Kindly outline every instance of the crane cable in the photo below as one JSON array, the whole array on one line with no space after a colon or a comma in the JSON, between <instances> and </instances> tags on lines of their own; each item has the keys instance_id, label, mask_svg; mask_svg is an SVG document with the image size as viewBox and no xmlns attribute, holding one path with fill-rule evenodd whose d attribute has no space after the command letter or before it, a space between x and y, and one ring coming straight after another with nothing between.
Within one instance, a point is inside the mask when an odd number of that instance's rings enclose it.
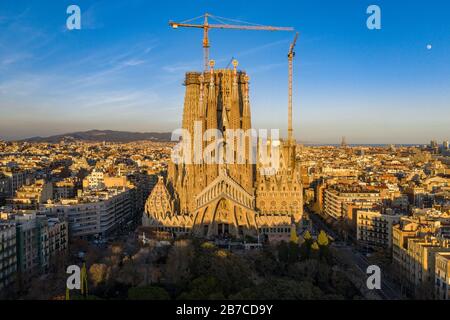
<instances>
[{"instance_id":1,"label":"crane cable","mask_svg":"<svg viewBox=\"0 0 450 320\"><path fill-rule=\"evenodd\" d=\"M210 14L207 16L223 24L228 24L227 21L235 23L240 23L252 26L263 26L262 24L252 23L241 20L236 19L232 19L218 16ZM205 14L189 19L185 20L179 23L188 23L198 19L206 17L205 16Z\"/></svg>"},{"instance_id":2,"label":"crane cable","mask_svg":"<svg viewBox=\"0 0 450 320\"><path fill-rule=\"evenodd\" d=\"M220 19L225 20L236 23L241 23L249 25L258 26L263 26L262 24L252 23L240 20L227 18L213 15L208 15L213 18L214 18L222 23L227 24L227 23L220 20Z\"/></svg>"}]
</instances>

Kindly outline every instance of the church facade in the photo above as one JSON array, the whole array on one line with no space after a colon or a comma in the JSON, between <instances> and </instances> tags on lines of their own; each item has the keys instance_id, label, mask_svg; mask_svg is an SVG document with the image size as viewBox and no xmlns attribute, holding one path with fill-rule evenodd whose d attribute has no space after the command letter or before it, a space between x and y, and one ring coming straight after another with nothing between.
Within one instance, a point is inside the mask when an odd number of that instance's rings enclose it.
<instances>
[{"instance_id":1,"label":"church facade","mask_svg":"<svg viewBox=\"0 0 450 320\"><path fill-rule=\"evenodd\" d=\"M143 217L143 226L179 234L191 234L198 237L211 238L226 236L239 239L266 235L273 239L289 237L291 227L300 222L303 214L303 192L299 164L296 158L296 144L294 140L269 139L264 142L248 133L252 132L249 93L249 78L246 73L237 70L237 62L233 62L234 69L215 69L212 63L209 72L188 72L184 82L186 89L182 124L182 128L192 144L184 144L179 153L194 158L201 152L200 161L170 161L166 178L161 177L147 200ZM262 150L272 161L262 161L260 155ZM188 139L183 135L182 139L185 143ZM211 161L204 161L205 156Z\"/></svg>"}]
</instances>

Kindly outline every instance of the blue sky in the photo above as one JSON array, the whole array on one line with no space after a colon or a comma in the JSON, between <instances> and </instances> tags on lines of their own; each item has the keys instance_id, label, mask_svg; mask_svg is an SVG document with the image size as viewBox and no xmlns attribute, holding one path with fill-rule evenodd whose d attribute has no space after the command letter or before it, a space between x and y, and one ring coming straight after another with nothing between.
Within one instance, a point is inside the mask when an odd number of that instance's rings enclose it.
<instances>
[{"instance_id":1,"label":"blue sky","mask_svg":"<svg viewBox=\"0 0 450 320\"><path fill-rule=\"evenodd\" d=\"M349 143L424 143L432 139L450 139L450 2L445 0L419 1L348 0L344 1L232 1L204 0L188 1L104 0L39 1L1 0L0 5L0 138L11 139L92 129L106 129L140 131L170 131L180 126L184 95L183 78L185 71L202 70L201 30L192 29L172 30L167 24L169 20L181 21L209 12L216 15L260 24L295 27L300 33L296 53L294 83L294 130L298 140L313 143L338 143L343 135ZM259 128L286 128L287 110L287 51L294 34L283 32L212 30L211 35L211 58L216 59L218 67L225 67L233 56L239 60L240 68L247 71L251 78L251 103L253 126ZM79 4L82 14L82 30L68 31L65 27L67 17L66 10L70 4ZM366 26L366 9L372 3L381 7L382 30L369 30Z\"/></svg>"}]
</instances>

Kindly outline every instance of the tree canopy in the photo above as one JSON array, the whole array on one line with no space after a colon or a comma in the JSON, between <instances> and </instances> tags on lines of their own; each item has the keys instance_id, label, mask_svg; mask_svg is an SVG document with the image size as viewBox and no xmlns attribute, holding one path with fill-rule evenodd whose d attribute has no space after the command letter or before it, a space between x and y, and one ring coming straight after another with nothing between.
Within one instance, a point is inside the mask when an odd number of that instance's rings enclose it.
<instances>
[{"instance_id":1,"label":"tree canopy","mask_svg":"<svg viewBox=\"0 0 450 320\"><path fill-rule=\"evenodd\" d=\"M318 236L317 242L319 246L327 246L329 244L329 240L328 235L324 232L326 231L321 230Z\"/></svg>"}]
</instances>

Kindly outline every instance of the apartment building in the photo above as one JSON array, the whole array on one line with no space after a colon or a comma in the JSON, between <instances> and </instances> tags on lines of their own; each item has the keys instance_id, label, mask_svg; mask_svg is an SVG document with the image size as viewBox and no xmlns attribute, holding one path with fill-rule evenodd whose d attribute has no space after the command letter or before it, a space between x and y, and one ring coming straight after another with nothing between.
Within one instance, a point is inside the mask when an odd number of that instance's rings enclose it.
<instances>
[{"instance_id":1,"label":"apartment building","mask_svg":"<svg viewBox=\"0 0 450 320\"><path fill-rule=\"evenodd\" d=\"M335 184L337 185L332 185L325 190L324 199L324 211L325 215L337 220L345 217L344 206L345 203L363 203L374 204L380 201L380 195L379 191L374 190L370 190L362 186L357 185L353 185Z\"/></svg>"},{"instance_id":2,"label":"apartment building","mask_svg":"<svg viewBox=\"0 0 450 320\"><path fill-rule=\"evenodd\" d=\"M50 260L50 264L52 263L51 259L61 254L65 254L68 249L68 223L57 218L45 218L47 222L48 242L48 252Z\"/></svg>"},{"instance_id":3,"label":"apartment building","mask_svg":"<svg viewBox=\"0 0 450 320\"><path fill-rule=\"evenodd\" d=\"M440 300L450 300L450 253L438 253L436 256L435 279L435 297Z\"/></svg>"},{"instance_id":4,"label":"apartment building","mask_svg":"<svg viewBox=\"0 0 450 320\"><path fill-rule=\"evenodd\" d=\"M425 238L418 238L408 239L408 257L410 257L409 264L409 275L408 280L414 291L414 296L421 298L429 298L433 296L433 284L435 276L435 261L437 253L450 252L450 248L446 242L432 236L425 236Z\"/></svg>"},{"instance_id":5,"label":"apartment building","mask_svg":"<svg viewBox=\"0 0 450 320\"><path fill-rule=\"evenodd\" d=\"M436 258L438 254L450 252L450 247L449 238L447 237L450 227L446 219L446 215L443 214L440 219L430 216L425 217L421 216L401 217L399 223L393 227L393 264L405 293L416 298L430 298L434 297L435 286Z\"/></svg>"},{"instance_id":6,"label":"apartment building","mask_svg":"<svg viewBox=\"0 0 450 320\"><path fill-rule=\"evenodd\" d=\"M94 169L87 178L83 180L83 189L101 190L106 188L105 181L105 176L106 176L102 170Z\"/></svg>"},{"instance_id":7,"label":"apartment building","mask_svg":"<svg viewBox=\"0 0 450 320\"><path fill-rule=\"evenodd\" d=\"M411 186L407 188L406 187L405 192L408 197L409 203L418 208L429 208L432 206L433 202L433 198L429 192L427 191L425 186Z\"/></svg>"},{"instance_id":8,"label":"apartment building","mask_svg":"<svg viewBox=\"0 0 450 320\"><path fill-rule=\"evenodd\" d=\"M374 208L374 203L370 202L364 202L358 201L360 202L344 202L342 205L343 217L347 222L349 226L351 226L354 232L356 238L357 220L357 212L361 210L369 211Z\"/></svg>"},{"instance_id":9,"label":"apartment building","mask_svg":"<svg viewBox=\"0 0 450 320\"><path fill-rule=\"evenodd\" d=\"M34 274L47 271L52 258L60 254L66 254L68 246L67 222L56 219L49 219L44 216L34 213L19 214L15 215L17 251L17 262L18 270L25 279Z\"/></svg>"},{"instance_id":10,"label":"apartment building","mask_svg":"<svg viewBox=\"0 0 450 320\"><path fill-rule=\"evenodd\" d=\"M125 225L133 219L134 212L132 203L134 198L133 189L125 188L118 188L116 189L110 189L102 191L87 191L83 193L75 199L61 199L58 203L46 204L42 206L41 212L50 217L57 217L68 222L70 236L82 238L101 238L106 237L114 232L120 227Z\"/></svg>"},{"instance_id":11,"label":"apartment building","mask_svg":"<svg viewBox=\"0 0 450 320\"><path fill-rule=\"evenodd\" d=\"M47 272L52 264L54 259L67 254L68 246L68 230L67 223L58 219L52 218L37 214L35 210L12 210L0 213L0 290L10 285L17 280L22 285L28 282L35 275Z\"/></svg>"},{"instance_id":12,"label":"apartment building","mask_svg":"<svg viewBox=\"0 0 450 320\"><path fill-rule=\"evenodd\" d=\"M10 181L8 177L6 176L1 172L0 173L0 204L10 196Z\"/></svg>"},{"instance_id":13,"label":"apartment building","mask_svg":"<svg viewBox=\"0 0 450 320\"><path fill-rule=\"evenodd\" d=\"M4 167L6 168L0 168L0 198L4 198L4 199L12 197L17 189L18 189L22 186L27 183L28 177L28 172L24 170L20 170Z\"/></svg>"},{"instance_id":14,"label":"apartment building","mask_svg":"<svg viewBox=\"0 0 450 320\"><path fill-rule=\"evenodd\" d=\"M357 210L357 230L356 234L357 238L357 244L362 247L373 249L390 249L392 246L393 237L392 236L392 229L400 220L401 215L395 213L391 210L383 210L380 209L376 210Z\"/></svg>"},{"instance_id":15,"label":"apartment building","mask_svg":"<svg viewBox=\"0 0 450 320\"><path fill-rule=\"evenodd\" d=\"M0 219L0 291L10 286L14 281L17 268L16 236L16 227L14 223L8 222L2 222Z\"/></svg>"},{"instance_id":16,"label":"apartment building","mask_svg":"<svg viewBox=\"0 0 450 320\"><path fill-rule=\"evenodd\" d=\"M36 213L29 213L31 214L26 214L15 217L17 228L16 232L17 238L17 255L18 271L24 275L29 275L46 268L48 259L46 254L47 250L47 237L45 230L38 225L36 221Z\"/></svg>"},{"instance_id":17,"label":"apartment building","mask_svg":"<svg viewBox=\"0 0 450 320\"><path fill-rule=\"evenodd\" d=\"M72 178L67 178L63 180L55 182L53 186L53 197L55 200L64 199L74 198L76 195L77 185L77 183L76 179Z\"/></svg>"},{"instance_id":18,"label":"apartment building","mask_svg":"<svg viewBox=\"0 0 450 320\"><path fill-rule=\"evenodd\" d=\"M37 180L34 184L30 185L25 185L19 188L16 192L15 197L9 200L13 208L21 210L31 210L38 209L40 204L46 203L49 200L53 199L53 188L52 183L41 180Z\"/></svg>"}]
</instances>

